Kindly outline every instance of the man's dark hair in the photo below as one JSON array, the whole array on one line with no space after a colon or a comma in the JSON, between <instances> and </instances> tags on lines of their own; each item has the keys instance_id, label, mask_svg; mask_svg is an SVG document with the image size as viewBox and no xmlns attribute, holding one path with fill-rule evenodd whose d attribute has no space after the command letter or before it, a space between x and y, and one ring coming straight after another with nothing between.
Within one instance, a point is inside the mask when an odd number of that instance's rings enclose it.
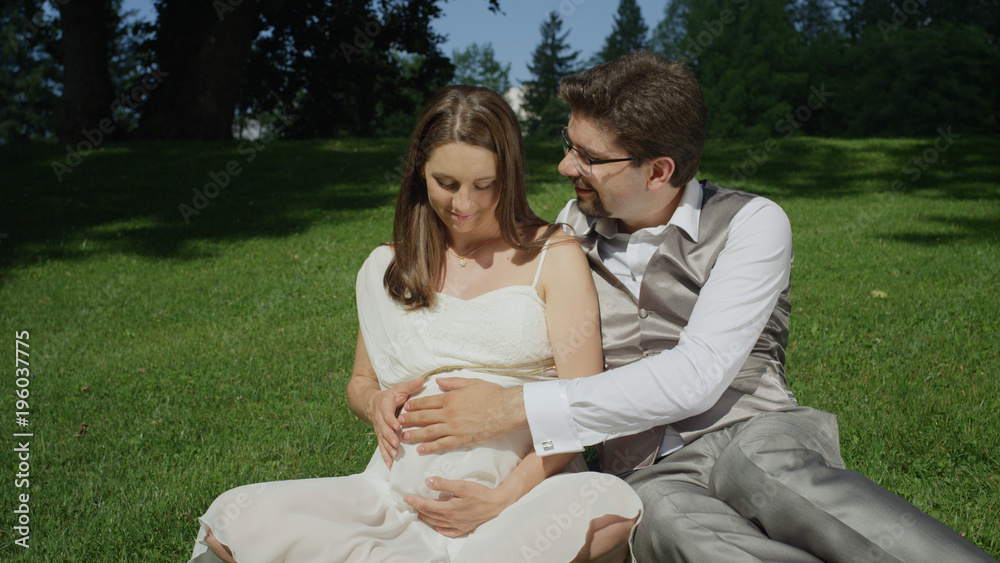
<instances>
[{"instance_id":1,"label":"man's dark hair","mask_svg":"<svg viewBox=\"0 0 1000 563\"><path fill-rule=\"evenodd\" d=\"M681 62L669 60L650 52L633 52L575 75L564 78L560 85L560 98L567 103L573 115L593 120L602 128L614 134L616 144L637 160L636 165L654 157L665 156L673 158L676 168L670 184L681 188L695 176L704 146L707 126L707 111L702 90L690 69Z\"/></svg>"}]
</instances>

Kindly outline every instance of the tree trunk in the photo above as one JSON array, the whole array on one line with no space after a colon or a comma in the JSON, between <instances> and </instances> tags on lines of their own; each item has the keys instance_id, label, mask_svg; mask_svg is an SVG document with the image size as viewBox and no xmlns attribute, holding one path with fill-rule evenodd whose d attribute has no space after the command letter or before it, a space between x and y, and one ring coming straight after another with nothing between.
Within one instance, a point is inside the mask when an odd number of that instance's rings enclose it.
<instances>
[{"instance_id":1,"label":"tree trunk","mask_svg":"<svg viewBox=\"0 0 1000 563\"><path fill-rule=\"evenodd\" d=\"M217 0L210 2L199 0L165 0L160 6L156 45L156 61L163 81L152 91L142 116L137 137L158 139L232 139L232 126L235 109L253 42L260 30L258 0Z\"/></svg>"},{"instance_id":2,"label":"tree trunk","mask_svg":"<svg viewBox=\"0 0 1000 563\"><path fill-rule=\"evenodd\" d=\"M85 132L103 128L102 138L107 139L113 132L108 132L110 120L101 126L102 119L113 120L111 107L115 97L109 70L109 46L110 36L109 25L110 7L107 0L74 0L70 2L59 2L62 32L62 60L64 67L64 80L62 98L56 114L55 129L59 137L65 141L72 141L82 138Z\"/></svg>"}]
</instances>

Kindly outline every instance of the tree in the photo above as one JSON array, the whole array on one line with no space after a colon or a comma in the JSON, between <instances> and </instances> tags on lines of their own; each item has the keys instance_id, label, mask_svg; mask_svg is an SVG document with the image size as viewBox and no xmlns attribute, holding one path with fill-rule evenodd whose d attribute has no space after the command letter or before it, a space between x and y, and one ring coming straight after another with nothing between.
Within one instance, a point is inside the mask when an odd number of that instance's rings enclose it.
<instances>
[{"instance_id":1,"label":"tree","mask_svg":"<svg viewBox=\"0 0 1000 563\"><path fill-rule=\"evenodd\" d=\"M162 80L152 89L140 120L138 134L144 138L173 139L231 139L234 112L247 66L253 41L263 29L263 21L259 18L262 0L216 0L210 3L202 0L157 0L156 7L158 15L154 45L155 61Z\"/></svg>"},{"instance_id":2,"label":"tree","mask_svg":"<svg viewBox=\"0 0 1000 563\"><path fill-rule=\"evenodd\" d=\"M615 16L612 32L606 39L603 48L594 56L593 64L614 60L628 53L647 49L647 38L648 28L642 17L640 9L635 0L621 0Z\"/></svg>"},{"instance_id":3,"label":"tree","mask_svg":"<svg viewBox=\"0 0 1000 563\"><path fill-rule=\"evenodd\" d=\"M0 144L29 141L46 137L52 134L53 119L58 102L56 91L57 85L61 80L61 70L53 54L56 50L58 34L58 23L55 18L43 12L40 0L29 0L16 3L4 3L0 9L0 52L3 62L0 66Z\"/></svg>"},{"instance_id":4,"label":"tree","mask_svg":"<svg viewBox=\"0 0 1000 563\"><path fill-rule=\"evenodd\" d=\"M151 86L156 82L150 82L150 77L157 76L153 52L153 44L155 37L155 25L150 22L139 20L137 10L120 12L118 26L114 29L109 64L112 84L119 101L113 109L111 117L120 133L118 137L127 139L138 126L138 122L149 96L143 84ZM114 0L116 4L120 4L122 0Z\"/></svg>"},{"instance_id":5,"label":"tree","mask_svg":"<svg viewBox=\"0 0 1000 563\"><path fill-rule=\"evenodd\" d=\"M156 24L125 24L119 0L53 0L59 12L41 10L41 0L0 4L0 29L4 36L0 66L0 138L15 140L45 136L56 129L66 139L97 129L112 130L100 138L119 138L137 125L134 138L231 139L236 112L243 118L274 110L300 117L282 133L290 136L379 135L413 119L428 94L450 81L454 67L438 49L443 38L433 32L429 22L440 14L439 0L156 0ZM499 0L485 0L492 12L500 12Z\"/></svg>"},{"instance_id":6,"label":"tree","mask_svg":"<svg viewBox=\"0 0 1000 563\"><path fill-rule=\"evenodd\" d=\"M452 63L455 67L455 72L452 83L485 86L503 95L510 87L510 82L509 78L510 64L504 65L496 61L494 52L491 42L481 46L473 42L465 50L453 50Z\"/></svg>"},{"instance_id":7,"label":"tree","mask_svg":"<svg viewBox=\"0 0 1000 563\"><path fill-rule=\"evenodd\" d=\"M804 61L800 58L801 40L791 23L785 0L707 0L696 2L689 0L673 0L666 9L664 21L658 25L654 34L654 47L664 55L684 60L691 66L702 86L709 111L709 135L714 136L745 136L764 137L784 133L789 127L792 132L800 130L801 122L781 122L811 93Z\"/></svg>"},{"instance_id":8,"label":"tree","mask_svg":"<svg viewBox=\"0 0 1000 563\"><path fill-rule=\"evenodd\" d=\"M402 121L412 123L426 96L449 82L454 68L438 48L444 39L432 30L430 22L441 13L438 0L215 0L210 4L199 0L158 0L159 19L156 36L156 62L170 77L152 93L139 129L147 137L190 138L230 138L235 116L241 122L275 111L292 118L281 134L290 137L326 137L340 135L375 135L397 132ZM491 11L499 11L499 0L487 0Z\"/></svg>"},{"instance_id":9,"label":"tree","mask_svg":"<svg viewBox=\"0 0 1000 563\"><path fill-rule=\"evenodd\" d=\"M877 27L869 27L862 34L861 40L847 50L831 89L837 93L832 105L844 124L842 129L822 133L857 136L908 136L937 135L940 128L963 134L976 133L996 133L1000 127L996 92L1000 91L1000 82L995 71L1000 65L1000 48L983 29L963 25L944 24L913 29L901 29L885 38ZM862 66L868 67L866 72L856 76L850 72Z\"/></svg>"},{"instance_id":10,"label":"tree","mask_svg":"<svg viewBox=\"0 0 1000 563\"><path fill-rule=\"evenodd\" d=\"M835 33L837 23L833 15L834 5L832 0L792 0L787 3L787 9L791 18L791 22L796 31L809 41L817 37L828 36Z\"/></svg>"},{"instance_id":11,"label":"tree","mask_svg":"<svg viewBox=\"0 0 1000 563\"><path fill-rule=\"evenodd\" d=\"M540 28L542 38L532 55L532 61L527 67L535 79L525 83L524 106L528 116L525 125L528 134L543 137L551 137L557 135L560 127L565 125L567 112L564 105L558 98L559 84L562 78L577 71L576 61L579 51L570 52L566 39L570 31L560 35L563 23L557 12L553 11Z\"/></svg>"},{"instance_id":12,"label":"tree","mask_svg":"<svg viewBox=\"0 0 1000 563\"><path fill-rule=\"evenodd\" d=\"M997 0L964 3L930 0L907 2L887 0L797 0L791 8L792 20L803 34L806 44L800 54L800 66L810 73L809 84L826 84L836 94L826 109L802 127L810 134L863 136L878 135L938 135L938 128L948 125L963 132L995 133L998 128L999 90L995 72L990 70L998 65L996 35L1000 13ZM811 21L821 25L806 25Z\"/></svg>"},{"instance_id":13,"label":"tree","mask_svg":"<svg viewBox=\"0 0 1000 563\"><path fill-rule=\"evenodd\" d=\"M663 19L653 30L649 43L649 49L671 59L680 60L689 60L685 53L684 41L688 36L691 0L669 0L666 6Z\"/></svg>"},{"instance_id":14,"label":"tree","mask_svg":"<svg viewBox=\"0 0 1000 563\"><path fill-rule=\"evenodd\" d=\"M425 98L452 79L453 66L438 48L444 38L434 32L429 22L441 13L436 0L396 0L380 2L377 11L372 0L301 0L294 2L273 3L262 13L270 31L254 41L249 74L241 92L239 111L243 117L274 109L296 116L292 125L283 129L283 135L293 137L367 136L399 133L403 122L410 129Z\"/></svg>"},{"instance_id":15,"label":"tree","mask_svg":"<svg viewBox=\"0 0 1000 563\"><path fill-rule=\"evenodd\" d=\"M102 120L110 120L115 96L108 65L113 34L118 22L118 3L110 0L75 0L58 3L62 34L60 54L64 70L62 94L55 120L55 131L61 139L71 141L82 137L85 131L101 130Z\"/></svg>"},{"instance_id":16,"label":"tree","mask_svg":"<svg viewBox=\"0 0 1000 563\"><path fill-rule=\"evenodd\" d=\"M120 139L135 125L136 110L115 102L131 91L150 65L147 23L126 21L134 12L122 13L120 0L91 3L52 2L58 11L43 11L40 1L33 0L14 7L7 3L0 11L0 30L5 38L0 75L7 77L0 88L0 137L12 141L47 137L57 133L63 140L72 142L81 138Z\"/></svg>"}]
</instances>

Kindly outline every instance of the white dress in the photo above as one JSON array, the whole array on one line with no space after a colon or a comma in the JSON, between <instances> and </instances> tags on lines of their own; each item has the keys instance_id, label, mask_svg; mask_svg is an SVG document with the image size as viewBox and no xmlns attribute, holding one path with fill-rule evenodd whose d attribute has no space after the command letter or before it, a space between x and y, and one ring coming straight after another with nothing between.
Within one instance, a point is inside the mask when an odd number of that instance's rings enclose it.
<instances>
[{"instance_id":1,"label":"white dress","mask_svg":"<svg viewBox=\"0 0 1000 563\"><path fill-rule=\"evenodd\" d=\"M239 563L269 562L509 562L520 561L565 562L574 558L583 546L591 520L609 514L632 519L641 513L641 501L625 482L607 474L588 472L580 457L563 473L549 478L474 532L459 538L444 537L420 519L402 497L409 495L429 497L440 495L424 486L428 476L476 481L493 488L504 480L533 446L526 429L480 445L424 456L416 455L415 445L403 444L390 470L377 449L363 473L349 476L282 481L240 486L219 496L203 516L191 562L219 561L203 542L207 524L222 543L230 548ZM382 245L370 254L357 276L357 301L362 335L383 390L443 366L485 364L517 364L547 359L552 355L545 322L545 305L533 285L504 287L467 301L439 293L435 306L408 313L384 291L382 278L391 258L391 248ZM450 377L475 377L508 386L522 384L526 378L461 369L439 375ZM441 393L433 375L418 396ZM539 379L556 377L551 371L533 377Z\"/></svg>"}]
</instances>

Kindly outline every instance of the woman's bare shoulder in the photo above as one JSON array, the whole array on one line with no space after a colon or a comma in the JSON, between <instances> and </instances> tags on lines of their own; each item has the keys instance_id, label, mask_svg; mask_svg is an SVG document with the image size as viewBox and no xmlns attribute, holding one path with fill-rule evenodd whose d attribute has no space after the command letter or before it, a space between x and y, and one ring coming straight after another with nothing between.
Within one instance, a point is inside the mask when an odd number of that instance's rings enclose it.
<instances>
[{"instance_id":1,"label":"woman's bare shoulder","mask_svg":"<svg viewBox=\"0 0 1000 563\"><path fill-rule=\"evenodd\" d=\"M542 277L557 284L577 276L585 275L589 270L586 256L576 238L559 229L552 234L546 244L546 256L542 273Z\"/></svg>"},{"instance_id":2,"label":"woman's bare shoulder","mask_svg":"<svg viewBox=\"0 0 1000 563\"><path fill-rule=\"evenodd\" d=\"M563 229L559 228L551 234L546 244L549 253L577 255L582 255L582 250L579 243L579 239L567 233Z\"/></svg>"},{"instance_id":3,"label":"woman's bare shoulder","mask_svg":"<svg viewBox=\"0 0 1000 563\"><path fill-rule=\"evenodd\" d=\"M571 301L584 298L587 293L594 292L588 260L577 239L560 229L552 234L547 244L546 256L540 273L539 286L539 294L546 303L551 303L549 297L557 294L563 296ZM565 302L564 298L559 302Z\"/></svg>"},{"instance_id":4,"label":"woman's bare shoulder","mask_svg":"<svg viewBox=\"0 0 1000 563\"><path fill-rule=\"evenodd\" d=\"M552 233L549 244L552 245L560 245L570 243L572 243L579 247L579 243L577 239L560 228Z\"/></svg>"}]
</instances>

